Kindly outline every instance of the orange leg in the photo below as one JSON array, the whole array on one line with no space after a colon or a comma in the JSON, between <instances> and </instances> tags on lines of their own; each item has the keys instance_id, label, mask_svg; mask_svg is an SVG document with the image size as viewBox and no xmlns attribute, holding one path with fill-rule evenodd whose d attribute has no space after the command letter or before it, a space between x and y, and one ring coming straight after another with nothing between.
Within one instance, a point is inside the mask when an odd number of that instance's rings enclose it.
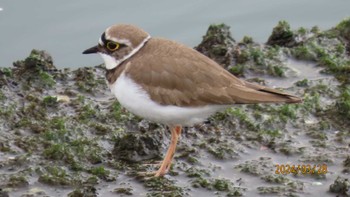
<instances>
[{"instance_id":1,"label":"orange leg","mask_svg":"<svg viewBox=\"0 0 350 197\"><path fill-rule=\"evenodd\" d=\"M169 147L159 170L157 171L155 175L157 177L162 176L166 175L165 174L170 168L173 157L175 153L177 143L178 139L181 134L182 128L181 126L176 126L174 127L170 127L171 133L171 143Z\"/></svg>"}]
</instances>

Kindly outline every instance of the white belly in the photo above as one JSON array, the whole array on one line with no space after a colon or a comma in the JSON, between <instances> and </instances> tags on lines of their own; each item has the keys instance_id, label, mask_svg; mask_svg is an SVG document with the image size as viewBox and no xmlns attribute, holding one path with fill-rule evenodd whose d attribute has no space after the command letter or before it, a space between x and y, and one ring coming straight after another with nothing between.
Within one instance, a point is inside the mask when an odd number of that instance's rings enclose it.
<instances>
[{"instance_id":1,"label":"white belly","mask_svg":"<svg viewBox=\"0 0 350 197\"><path fill-rule=\"evenodd\" d=\"M210 105L202 107L189 107L167 106L161 105L151 100L147 92L145 91L137 84L130 78L126 76L123 72L114 84L110 85L110 88L112 92L117 98L121 105L131 112L139 116L152 121L169 125L178 125L189 126L203 121L211 115L218 111L225 109L230 106L216 105Z\"/></svg>"}]
</instances>

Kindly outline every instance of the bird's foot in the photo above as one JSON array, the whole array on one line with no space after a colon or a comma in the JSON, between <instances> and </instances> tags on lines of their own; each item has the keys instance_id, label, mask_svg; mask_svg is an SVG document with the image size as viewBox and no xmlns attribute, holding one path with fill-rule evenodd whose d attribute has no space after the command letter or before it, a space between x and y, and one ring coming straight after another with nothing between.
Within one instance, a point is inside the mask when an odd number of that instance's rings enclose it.
<instances>
[{"instance_id":1,"label":"bird's foot","mask_svg":"<svg viewBox=\"0 0 350 197\"><path fill-rule=\"evenodd\" d=\"M162 177L166 174L168 170L165 169L164 171L161 167L159 170L155 172L154 176L157 177Z\"/></svg>"},{"instance_id":2,"label":"bird's foot","mask_svg":"<svg viewBox=\"0 0 350 197\"><path fill-rule=\"evenodd\" d=\"M148 177L159 177L164 175L169 169L166 169L165 173L164 170L161 170L162 165L162 161L153 161L151 162L141 164L139 171L134 173L135 176L136 174L136 177L143 178L141 179ZM156 169L159 168L159 170L155 171L146 171L148 170L152 170Z\"/></svg>"}]
</instances>

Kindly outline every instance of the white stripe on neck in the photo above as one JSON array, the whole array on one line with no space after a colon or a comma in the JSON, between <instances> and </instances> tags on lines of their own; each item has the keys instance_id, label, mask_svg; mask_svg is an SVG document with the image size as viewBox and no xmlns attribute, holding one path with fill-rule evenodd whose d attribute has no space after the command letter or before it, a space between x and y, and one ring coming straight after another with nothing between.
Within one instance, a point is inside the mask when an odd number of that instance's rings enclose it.
<instances>
[{"instance_id":1,"label":"white stripe on neck","mask_svg":"<svg viewBox=\"0 0 350 197\"><path fill-rule=\"evenodd\" d=\"M115 68L124 61L132 56L140 50L144 45L151 37L149 34L142 42L127 55L122 58L123 59L118 60L116 59L112 56L107 54L101 53L99 53L104 61L105 63L106 69L110 70Z\"/></svg>"}]
</instances>

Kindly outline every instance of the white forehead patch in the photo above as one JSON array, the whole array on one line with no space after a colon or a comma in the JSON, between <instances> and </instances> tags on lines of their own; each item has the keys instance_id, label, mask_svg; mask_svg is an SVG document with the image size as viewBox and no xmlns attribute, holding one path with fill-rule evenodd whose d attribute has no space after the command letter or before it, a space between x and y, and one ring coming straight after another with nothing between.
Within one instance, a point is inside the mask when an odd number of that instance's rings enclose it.
<instances>
[{"instance_id":1,"label":"white forehead patch","mask_svg":"<svg viewBox=\"0 0 350 197\"><path fill-rule=\"evenodd\" d=\"M118 43L123 44L128 46L133 47L132 43L128 40L126 39L120 39L114 38L110 38L110 40L111 40Z\"/></svg>"},{"instance_id":2,"label":"white forehead patch","mask_svg":"<svg viewBox=\"0 0 350 197\"><path fill-rule=\"evenodd\" d=\"M106 32L105 30L105 37L108 41L109 40L122 44L132 47L134 47L130 41L131 40L125 39L123 39L115 37L110 36L109 33L110 28L107 28ZM102 43L102 40L101 41Z\"/></svg>"}]
</instances>

